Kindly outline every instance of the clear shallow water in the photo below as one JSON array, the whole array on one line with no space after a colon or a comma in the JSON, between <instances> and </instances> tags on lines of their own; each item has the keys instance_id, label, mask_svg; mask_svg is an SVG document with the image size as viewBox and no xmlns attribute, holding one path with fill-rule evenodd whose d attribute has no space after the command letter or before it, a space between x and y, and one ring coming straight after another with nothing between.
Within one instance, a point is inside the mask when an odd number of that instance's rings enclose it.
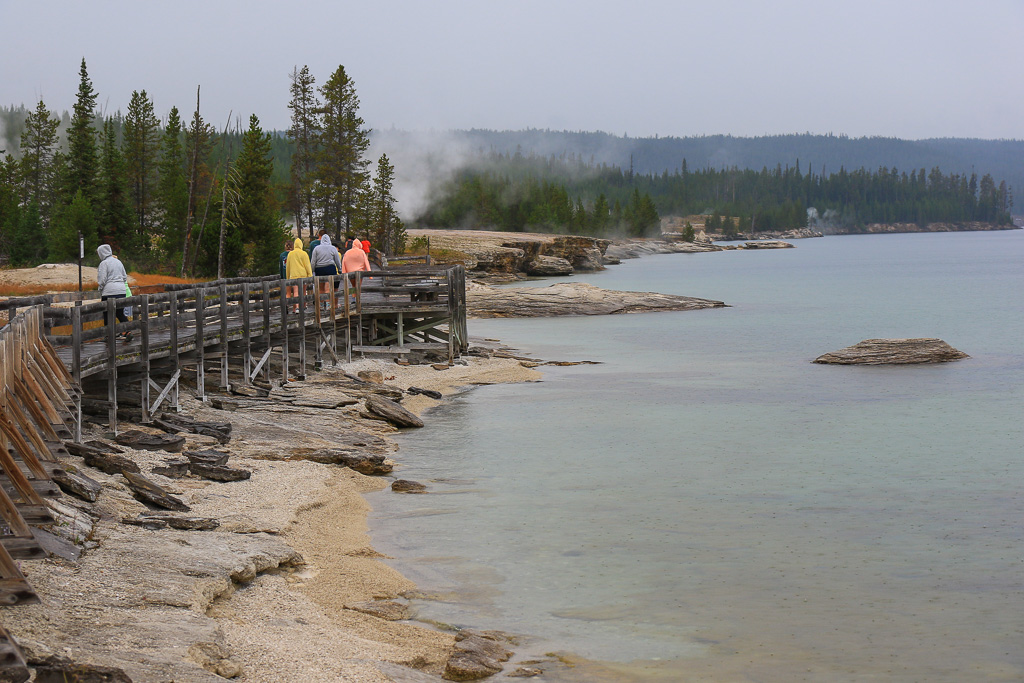
<instances>
[{"instance_id":1,"label":"clear shallow water","mask_svg":"<svg viewBox=\"0 0 1024 683\"><path fill-rule=\"evenodd\" d=\"M417 603L423 619L537 635L546 647L625 665L621 677L632 680L1018 680L1024 677L1024 432L1024 232L841 237L796 241L797 249L645 257L581 279L603 287L677 293L723 300L732 308L689 312L556 319L471 321L470 334L500 339L543 358L599 360L603 365L545 369L543 383L478 388L431 412L427 427L401 439L401 477L429 482L430 496L371 495L373 543L424 590L444 599ZM959 363L879 368L812 365L811 358L866 338L937 336L973 356Z\"/></svg>"}]
</instances>

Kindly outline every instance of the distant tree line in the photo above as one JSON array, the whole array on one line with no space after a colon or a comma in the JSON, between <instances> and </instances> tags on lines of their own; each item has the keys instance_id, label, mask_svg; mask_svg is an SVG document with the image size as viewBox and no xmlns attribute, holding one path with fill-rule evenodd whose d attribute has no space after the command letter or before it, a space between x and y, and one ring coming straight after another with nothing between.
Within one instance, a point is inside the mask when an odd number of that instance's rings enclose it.
<instances>
[{"instance_id":1,"label":"distant tree line","mask_svg":"<svg viewBox=\"0 0 1024 683\"><path fill-rule=\"evenodd\" d=\"M257 116L251 115L246 129L237 121L218 132L201 114L198 89L195 111L187 121L175 106L161 123L146 90L133 92L126 114L101 115L84 58L74 110L58 118L42 100L32 110L17 106L0 109L6 148L0 158L0 259L17 266L76 260L80 234L85 241L87 261L95 261L95 246L109 242L120 257L138 270L204 277L275 272L282 243L289 233L284 220L290 214L311 233L325 230L337 237L353 231L376 236L378 248L400 249L405 235L391 196L395 171L385 155L378 161L376 177L369 178L366 156L368 130L363 128L354 87L341 66L322 89L323 103L311 95L298 122L308 126L308 136L298 140L295 125L286 137L265 133ZM295 101L295 77L302 74L311 82L306 68L293 74L292 105ZM307 166L295 163L301 152L311 156Z\"/></svg>"},{"instance_id":2,"label":"distant tree line","mask_svg":"<svg viewBox=\"0 0 1024 683\"><path fill-rule=\"evenodd\" d=\"M630 162L635 172L641 174L658 174L679 170L682 159L687 159L691 169L773 169L779 163L792 165L799 158L802 167L826 177L844 168L849 172L859 169L875 170L883 167L910 170L941 168L947 175L951 173L967 177L976 172L980 178L986 173L1006 182L1011 190L1024 189L1024 166L1019 162L1024 154L1024 140L989 140L954 138L911 140L883 137L852 137L840 134L796 134L741 137L726 135L706 135L686 137L633 137L600 132L562 131L535 129L504 131L475 129L449 132L450 142L463 148L513 154L517 149L530 150L542 155L574 155L592 166L604 164L627 166ZM390 131L378 131L377 135L384 139Z\"/></svg>"},{"instance_id":3,"label":"distant tree line","mask_svg":"<svg viewBox=\"0 0 1024 683\"><path fill-rule=\"evenodd\" d=\"M649 234L658 228L658 215L710 214L709 227L719 226L726 233L782 230L807 226L809 207L843 230L856 231L871 223L989 222L1008 225L1013 201L1005 181L997 185L991 176L944 174L937 168L902 173L894 169L839 171L826 176L801 170L798 160L793 167L778 165L758 171L734 168L690 170L685 158L674 173L640 174L614 166L587 163L573 154L545 157L516 153L486 153L437 191L434 200L416 221L424 225L489 227L505 230L543 230L584 234Z\"/></svg>"}]
</instances>

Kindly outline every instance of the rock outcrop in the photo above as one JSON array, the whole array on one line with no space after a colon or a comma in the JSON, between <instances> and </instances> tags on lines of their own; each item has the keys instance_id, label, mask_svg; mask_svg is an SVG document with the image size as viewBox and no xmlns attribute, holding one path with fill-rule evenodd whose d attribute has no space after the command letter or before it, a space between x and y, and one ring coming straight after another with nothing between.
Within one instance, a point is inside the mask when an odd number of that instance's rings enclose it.
<instances>
[{"instance_id":1,"label":"rock outcrop","mask_svg":"<svg viewBox=\"0 0 1024 683\"><path fill-rule=\"evenodd\" d=\"M864 364L869 365L892 364L913 364L947 362L970 357L938 338L913 338L911 339L868 339L849 347L821 355L812 362L823 364Z\"/></svg>"},{"instance_id":2,"label":"rock outcrop","mask_svg":"<svg viewBox=\"0 0 1024 683\"><path fill-rule=\"evenodd\" d=\"M604 266L604 254L611 241L584 236L505 232L478 230L410 230L410 236L428 236L433 247L454 251L464 255L463 262L469 271L513 277L525 274L547 276L602 270Z\"/></svg>"},{"instance_id":3,"label":"rock outcrop","mask_svg":"<svg viewBox=\"0 0 1024 683\"><path fill-rule=\"evenodd\" d=\"M491 287L472 283L467 290L467 303L469 314L474 317L486 318L505 317L543 317L573 315L601 315L640 312L689 310L726 306L723 302L682 296L645 292L632 292L605 290L585 283L559 283L545 287Z\"/></svg>"}]
</instances>

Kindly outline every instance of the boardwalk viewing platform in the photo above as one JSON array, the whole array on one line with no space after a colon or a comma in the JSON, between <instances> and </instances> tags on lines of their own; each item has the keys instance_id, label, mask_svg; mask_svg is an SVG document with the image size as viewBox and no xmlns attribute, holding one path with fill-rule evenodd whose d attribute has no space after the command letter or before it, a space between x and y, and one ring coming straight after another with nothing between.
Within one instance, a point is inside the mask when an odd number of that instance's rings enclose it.
<instances>
[{"instance_id":1,"label":"boardwalk viewing platform","mask_svg":"<svg viewBox=\"0 0 1024 683\"><path fill-rule=\"evenodd\" d=\"M450 362L468 348L464 267L411 266L361 273L287 281L274 277L228 279L191 285L165 285L143 288L130 298L100 301L97 292L51 294L0 301L8 317L0 332L0 604L15 605L40 601L16 561L43 557L46 534L33 526L55 522L49 501L76 484L58 460L81 442L84 403L99 411L116 435L119 409L136 421L148 422L161 410L177 410L183 378L202 401L210 388L226 392L238 386L297 380L327 364L340 364L360 355L379 354L399 358L415 353ZM0 674L26 666L16 642L0 626ZM127 322L116 322L118 308L130 309Z\"/></svg>"}]
</instances>

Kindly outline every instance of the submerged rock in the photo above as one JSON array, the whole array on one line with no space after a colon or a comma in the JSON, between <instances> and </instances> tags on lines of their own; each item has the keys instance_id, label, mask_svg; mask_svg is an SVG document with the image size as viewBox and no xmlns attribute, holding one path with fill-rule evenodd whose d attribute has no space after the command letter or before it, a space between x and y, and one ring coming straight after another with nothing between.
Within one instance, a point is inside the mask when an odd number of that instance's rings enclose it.
<instances>
[{"instance_id":1,"label":"submerged rock","mask_svg":"<svg viewBox=\"0 0 1024 683\"><path fill-rule=\"evenodd\" d=\"M935 338L913 338L911 339L868 339L849 347L821 355L812 362L822 364L913 364L947 362L970 357L958 350L942 340Z\"/></svg>"},{"instance_id":2,"label":"submerged rock","mask_svg":"<svg viewBox=\"0 0 1024 683\"><path fill-rule=\"evenodd\" d=\"M465 630L457 635L453 653L448 660L443 676L445 680L460 681L476 680L491 676L503 670L502 663L508 660L513 653L507 649L498 641L508 639L504 635L497 632L482 632Z\"/></svg>"}]
</instances>

